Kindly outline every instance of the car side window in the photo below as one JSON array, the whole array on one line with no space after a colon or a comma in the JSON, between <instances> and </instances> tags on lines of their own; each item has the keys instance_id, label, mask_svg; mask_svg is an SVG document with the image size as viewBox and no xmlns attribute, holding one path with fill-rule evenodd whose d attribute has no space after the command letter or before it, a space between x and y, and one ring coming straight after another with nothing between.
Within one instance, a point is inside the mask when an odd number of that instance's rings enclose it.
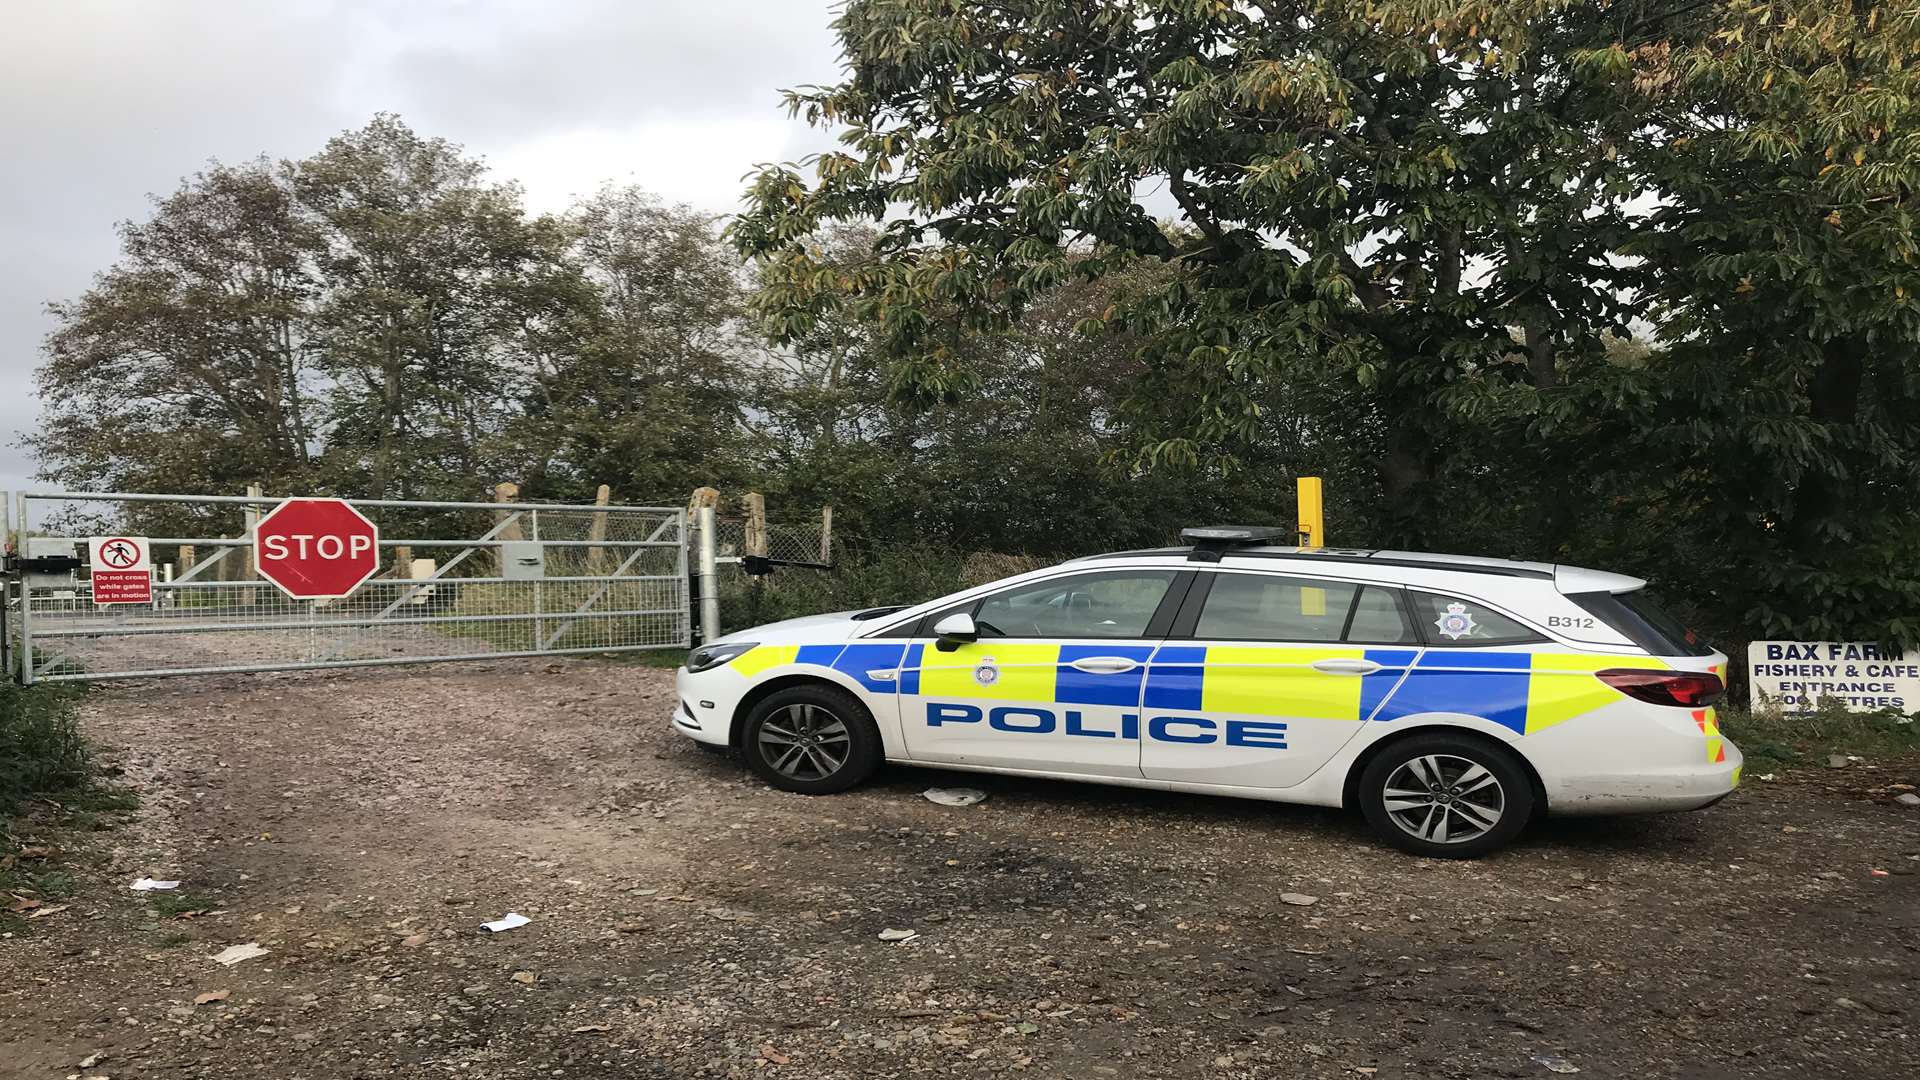
<instances>
[{"instance_id":1,"label":"car side window","mask_svg":"<svg viewBox=\"0 0 1920 1080\"><path fill-rule=\"evenodd\" d=\"M1275 575L1216 573L1194 629L1196 639L1273 641L1339 641L1356 593L1355 584L1294 578Z\"/></svg>"},{"instance_id":2,"label":"car side window","mask_svg":"<svg viewBox=\"0 0 1920 1080\"><path fill-rule=\"evenodd\" d=\"M1369 644L1405 644L1417 641L1394 590L1377 586L1275 575L1222 573L1215 575L1191 634L1194 638L1219 640L1329 642L1342 641Z\"/></svg>"},{"instance_id":3,"label":"car side window","mask_svg":"<svg viewBox=\"0 0 1920 1080\"><path fill-rule=\"evenodd\" d=\"M1404 609L1394 590L1377 586L1366 586L1357 598L1347 630L1341 639L1346 642L1368 644L1413 644L1417 642L1415 632L1408 622Z\"/></svg>"},{"instance_id":4,"label":"car side window","mask_svg":"<svg viewBox=\"0 0 1920 1080\"><path fill-rule=\"evenodd\" d=\"M1419 628L1429 644L1436 646L1467 646L1516 644L1546 641L1544 637L1522 624L1477 601L1463 598L1415 591L1409 591Z\"/></svg>"},{"instance_id":5,"label":"car side window","mask_svg":"<svg viewBox=\"0 0 1920 1080\"><path fill-rule=\"evenodd\" d=\"M1175 570L1139 570L1076 575L1024 585L984 597L973 614L981 638L1142 638L1176 576Z\"/></svg>"}]
</instances>

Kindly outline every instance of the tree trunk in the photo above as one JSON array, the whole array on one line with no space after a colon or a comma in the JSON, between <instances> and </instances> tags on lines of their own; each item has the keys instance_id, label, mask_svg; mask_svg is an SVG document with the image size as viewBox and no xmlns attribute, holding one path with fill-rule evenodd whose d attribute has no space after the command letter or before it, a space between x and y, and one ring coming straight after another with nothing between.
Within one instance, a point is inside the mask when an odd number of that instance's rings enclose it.
<instances>
[{"instance_id":1,"label":"tree trunk","mask_svg":"<svg viewBox=\"0 0 1920 1080\"><path fill-rule=\"evenodd\" d=\"M1558 384L1558 378L1553 344L1550 332L1536 322L1529 322L1524 328L1524 342L1532 384L1539 390L1551 389Z\"/></svg>"},{"instance_id":2,"label":"tree trunk","mask_svg":"<svg viewBox=\"0 0 1920 1080\"><path fill-rule=\"evenodd\" d=\"M1822 425L1850 425L1857 417L1864 370L1860 344L1852 339L1832 339L1824 344L1822 361L1808 383L1809 417ZM1848 500L1841 465L1803 472L1793 496L1790 531L1797 553L1807 557L1820 546L1835 539L1831 534L1846 511Z\"/></svg>"},{"instance_id":3,"label":"tree trunk","mask_svg":"<svg viewBox=\"0 0 1920 1080\"><path fill-rule=\"evenodd\" d=\"M1383 519L1385 534L1379 538L1381 543L1416 548L1424 543L1428 524L1424 511L1432 470L1432 448L1425 432L1400 419L1390 430L1385 451L1378 461L1377 468L1385 503Z\"/></svg>"}]
</instances>

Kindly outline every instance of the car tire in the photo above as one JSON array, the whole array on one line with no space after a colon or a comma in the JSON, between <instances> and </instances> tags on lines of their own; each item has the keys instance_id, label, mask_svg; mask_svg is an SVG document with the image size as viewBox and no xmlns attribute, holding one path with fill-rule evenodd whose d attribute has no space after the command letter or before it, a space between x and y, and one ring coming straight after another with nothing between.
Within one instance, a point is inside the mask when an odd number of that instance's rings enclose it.
<instances>
[{"instance_id":1,"label":"car tire","mask_svg":"<svg viewBox=\"0 0 1920 1080\"><path fill-rule=\"evenodd\" d=\"M1519 834L1533 815L1536 802L1530 775L1513 752L1486 738L1437 732L1412 736L1388 746L1365 766L1357 785L1357 801L1369 823L1384 840L1408 853L1437 858L1473 859L1505 846Z\"/></svg>"},{"instance_id":2,"label":"car tire","mask_svg":"<svg viewBox=\"0 0 1920 1080\"><path fill-rule=\"evenodd\" d=\"M866 708L853 695L838 687L816 684L779 690L757 703L749 715L742 734L741 751L751 769L770 784L785 791L813 795L837 793L865 781L879 768L884 756L878 730Z\"/></svg>"}]
</instances>

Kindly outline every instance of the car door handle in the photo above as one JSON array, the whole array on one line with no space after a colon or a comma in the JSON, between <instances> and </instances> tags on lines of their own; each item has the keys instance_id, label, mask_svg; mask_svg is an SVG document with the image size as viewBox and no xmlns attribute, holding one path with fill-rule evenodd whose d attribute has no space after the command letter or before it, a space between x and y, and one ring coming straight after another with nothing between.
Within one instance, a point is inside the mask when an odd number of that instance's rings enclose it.
<instances>
[{"instance_id":1,"label":"car door handle","mask_svg":"<svg viewBox=\"0 0 1920 1080\"><path fill-rule=\"evenodd\" d=\"M1138 666L1138 662L1132 658L1110 656L1081 657L1070 662L1070 666L1083 672L1095 674L1114 674L1129 671Z\"/></svg>"},{"instance_id":2,"label":"car door handle","mask_svg":"<svg viewBox=\"0 0 1920 1080\"><path fill-rule=\"evenodd\" d=\"M1381 670L1382 665L1363 659L1327 659L1312 663L1311 667L1318 671L1330 674L1365 675Z\"/></svg>"}]
</instances>

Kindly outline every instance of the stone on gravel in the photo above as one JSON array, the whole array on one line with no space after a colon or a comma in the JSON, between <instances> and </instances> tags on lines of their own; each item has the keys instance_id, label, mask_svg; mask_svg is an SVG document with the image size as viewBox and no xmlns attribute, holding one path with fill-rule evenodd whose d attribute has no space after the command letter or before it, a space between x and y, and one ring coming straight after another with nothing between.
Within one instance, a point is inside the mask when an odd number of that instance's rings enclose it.
<instances>
[{"instance_id":1,"label":"stone on gravel","mask_svg":"<svg viewBox=\"0 0 1920 1080\"><path fill-rule=\"evenodd\" d=\"M1912 792L1905 792L1896 796L1894 801L1901 805L1911 807L1920 807L1920 796Z\"/></svg>"},{"instance_id":2,"label":"stone on gravel","mask_svg":"<svg viewBox=\"0 0 1920 1080\"><path fill-rule=\"evenodd\" d=\"M255 942L231 946L209 959L224 966L231 966L252 958L267 955L269 951Z\"/></svg>"},{"instance_id":3,"label":"stone on gravel","mask_svg":"<svg viewBox=\"0 0 1920 1080\"><path fill-rule=\"evenodd\" d=\"M1287 892L1281 894L1279 898L1282 903L1294 906L1309 906L1318 902L1318 896L1301 893Z\"/></svg>"},{"instance_id":4,"label":"stone on gravel","mask_svg":"<svg viewBox=\"0 0 1920 1080\"><path fill-rule=\"evenodd\" d=\"M1839 769L1847 767L1849 763L1849 759L1845 755L1833 754L1827 758L1827 767L1835 769Z\"/></svg>"},{"instance_id":5,"label":"stone on gravel","mask_svg":"<svg viewBox=\"0 0 1920 1080\"><path fill-rule=\"evenodd\" d=\"M881 941L894 942L901 942L913 939L918 936L916 931L909 929L898 929L888 928L882 930L878 936Z\"/></svg>"}]
</instances>

